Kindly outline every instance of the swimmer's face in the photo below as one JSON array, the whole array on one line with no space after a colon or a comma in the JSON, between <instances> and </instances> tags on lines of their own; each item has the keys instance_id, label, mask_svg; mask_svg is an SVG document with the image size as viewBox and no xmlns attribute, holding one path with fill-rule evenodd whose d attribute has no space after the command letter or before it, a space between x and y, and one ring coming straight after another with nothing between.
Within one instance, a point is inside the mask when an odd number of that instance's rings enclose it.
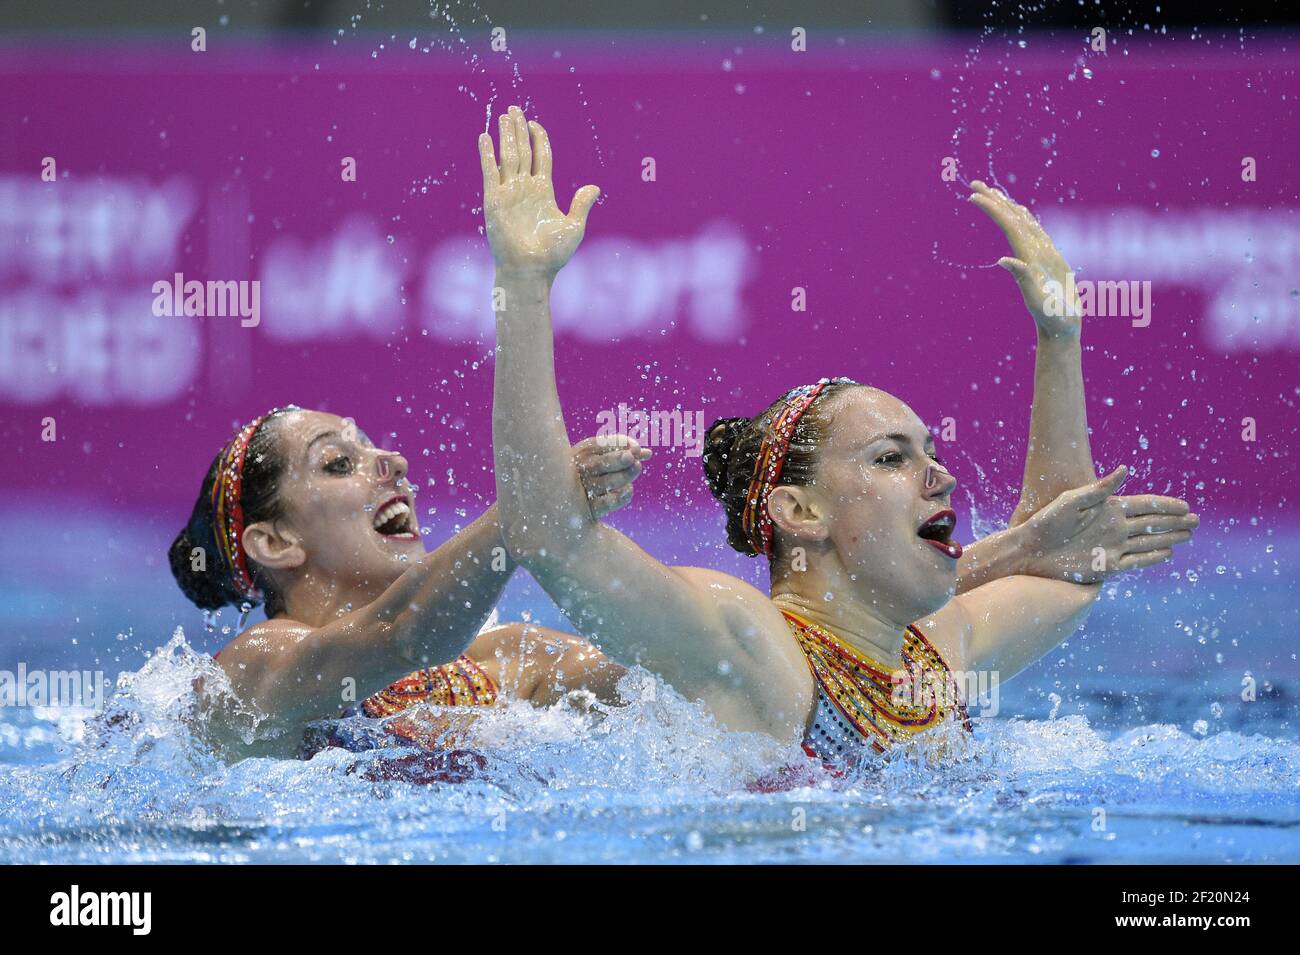
<instances>
[{"instance_id":1,"label":"swimmer's face","mask_svg":"<svg viewBox=\"0 0 1300 955\"><path fill-rule=\"evenodd\" d=\"M327 413L307 410L289 413L278 434L287 465L280 489L283 516L277 523L279 530L295 536L306 557L301 567L326 583L348 579L353 584L387 586L425 552L418 528L414 501L415 487L406 480L408 465L402 454L381 450L350 420Z\"/></svg>"},{"instance_id":2,"label":"swimmer's face","mask_svg":"<svg viewBox=\"0 0 1300 955\"><path fill-rule=\"evenodd\" d=\"M836 395L826 413L830 422L811 490L824 515L827 541L849 573L857 575L857 592L869 594L881 613L903 625L942 607L956 591L956 547L942 540L956 522L949 503L957 481L936 461L933 437L918 416L897 398L873 388L859 386Z\"/></svg>"}]
</instances>

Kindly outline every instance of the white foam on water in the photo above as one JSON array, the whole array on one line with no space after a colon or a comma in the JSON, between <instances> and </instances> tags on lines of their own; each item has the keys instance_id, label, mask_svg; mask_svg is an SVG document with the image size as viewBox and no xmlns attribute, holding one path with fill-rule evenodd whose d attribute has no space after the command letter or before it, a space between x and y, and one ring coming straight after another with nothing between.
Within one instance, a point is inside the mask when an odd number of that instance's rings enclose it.
<instances>
[{"instance_id":1,"label":"white foam on water","mask_svg":"<svg viewBox=\"0 0 1300 955\"><path fill-rule=\"evenodd\" d=\"M631 705L587 709L571 700L540 711L519 700L481 713L459 745L484 755L487 765L468 782L424 784L367 779L370 769L414 752L401 748L362 753L327 748L309 760L238 757L239 746L257 741L260 718L237 701L213 658L192 649L179 632L139 670L121 680L104 713L79 723L51 718L0 734L0 760L25 734L62 737L38 762L13 765L0 784L0 861L691 861L884 860L1114 855L1152 846L1143 836L1152 818L1231 827L1236 851L1300 853L1296 794L1300 789L1300 743L1229 733L1198 738L1166 725L1137 727L1107 739L1079 715L1050 720L982 720L974 737L940 730L841 780L814 773L811 785L772 794L750 791L752 781L799 757L765 736L727 732L700 707L658 682L652 699L640 699L647 673L634 670L626 680ZM1108 813L1108 829L1095 833L1091 823L1098 808Z\"/></svg>"}]
</instances>

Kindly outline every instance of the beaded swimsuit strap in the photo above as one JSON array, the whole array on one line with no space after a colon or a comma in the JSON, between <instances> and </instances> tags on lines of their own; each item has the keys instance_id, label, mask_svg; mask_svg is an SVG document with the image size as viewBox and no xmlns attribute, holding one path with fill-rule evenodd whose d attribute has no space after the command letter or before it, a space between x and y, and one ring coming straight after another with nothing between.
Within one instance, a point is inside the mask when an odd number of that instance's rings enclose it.
<instances>
[{"instance_id":1,"label":"beaded swimsuit strap","mask_svg":"<svg viewBox=\"0 0 1300 955\"><path fill-rule=\"evenodd\" d=\"M784 608L782 612L789 623L821 694L843 717L859 736L872 742L874 748L881 751L885 748L880 741L892 742L900 732L912 732L935 724L947 714L935 699L922 707L894 700L894 678L882 665L839 639L830 631ZM949 681L951 672L942 657L921 633L909 626L903 649L903 666L942 673ZM958 694L953 710L966 728L970 728L966 707Z\"/></svg>"}]
</instances>

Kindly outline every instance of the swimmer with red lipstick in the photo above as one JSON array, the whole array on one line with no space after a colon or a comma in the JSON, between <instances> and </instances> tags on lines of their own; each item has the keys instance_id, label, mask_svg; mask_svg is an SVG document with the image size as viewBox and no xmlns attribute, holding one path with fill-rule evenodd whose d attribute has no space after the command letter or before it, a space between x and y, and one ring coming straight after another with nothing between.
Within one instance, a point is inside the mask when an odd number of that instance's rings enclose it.
<instances>
[{"instance_id":1,"label":"swimmer with red lipstick","mask_svg":"<svg viewBox=\"0 0 1300 955\"><path fill-rule=\"evenodd\" d=\"M1108 576L1165 562L1199 523L1182 500L1158 496L1115 497L1127 468L1096 480L1085 419L1079 313L1052 316L1043 284L1052 278L1066 285L1067 265L1032 213L977 181L970 199L1003 230L1013 253L998 262L1014 276L1035 324L1038 341L1030 435L1021 497L1009 527L965 548L952 539L955 478L938 459L931 431L907 405L884 390L837 377L788 390L757 416L721 419L708 432L703 459L708 484L727 512L727 536L734 549L769 560L770 593L714 569L665 565L591 515L566 437L555 377L549 293L553 278L579 247L598 188L579 189L567 214L557 208L551 180L552 152L545 130L514 107L500 118L500 163L488 133L479 137L487 234L507 308L498 311L493 432L500 522L509 551L557 601L577 630L608 653L653 668L686 697L699 699L730 729L763 732L794 744L837 770L950 720L970 727L958 675L987 671L1007 680L1079 628ZM948 691L920 701L895 694L899 673Z\"/></svg>"},{"instance_id":2,"label":"swimmer with red lipstick","mask_svg":"<svg viewBox=\"0 0 1300 955\"><path fill-rule=\"evenodd\" d=\"M407 460L398 452L377 448L352 420L290 405L254 419L223 447L207 472L189 520L168 553L173 574L185 595L202 610L263 605L267 618L241 631L217 655L237 695L264 717L257 742L243 747L247 753L291 756L298 753L307 725L335 717L360 695L357 711L373 718L403 715L385 725L387 731L426 748L437 749L443 736L473 720L446 708L493 706L508 695L546 706L579 689L605 702L619 703L615 687L625 670L582 639L546 628L516 623L480 630L516 566L505 551L494 507L427 554L415 515L416 485L407 480ZM594 437L572 448L572 461L582 479L593 519L627 504L645 452L619 453Z\"/></svg>"}]
</instances>

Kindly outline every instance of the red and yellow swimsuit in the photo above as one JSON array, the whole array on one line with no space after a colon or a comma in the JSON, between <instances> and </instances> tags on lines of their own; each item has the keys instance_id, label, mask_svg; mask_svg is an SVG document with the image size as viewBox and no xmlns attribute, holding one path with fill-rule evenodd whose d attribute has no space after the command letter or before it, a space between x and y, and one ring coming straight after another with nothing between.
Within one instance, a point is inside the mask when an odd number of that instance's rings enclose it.
<instances>
[{"instance_id":1,"label":"red and yellow swimsuit","mask_svg":"<svg viewBox=\"0 0 1300 955\"><path fill-rule=\"evenodd\" d=\"M816 688L816 706L805 735L803 749L833 769L856 763L866 745L879 754L947 720L957 720L968 733L972 730L969 716L956 681L942 656L918 629L908 626L901 651L903 670L892 673L826 629L793 612L781 610L808 663ZM912 691L915 686L923 689L919 695Z\"/></svg>"},{"instance_id":2,"label":"red and yellow swimsuit","mask_svg":"<svg viewBox=\"0 0 1300 955\"><path fill-rule=\"evenodd\" d=\"M331 721L322 734L309 728L301 754L307 759L322 748L335 747L360 752L397 747L413 747L419 751L366 764L361 772L370 780L396 780L419 783L463 782L481 775L488 765L485 755L459 746L455 715L445 722L435 714L401 715L410 708L422 705L437 707L493 707L500 701L499 688L489 675L469 657L462 656L448 664L416 671L345 710L340 721ZM351 719L360 715L383 723Z\"/></svg>"},{"instance_id":3,"label":"red and yellow swimsuit","mask_svg":"<svg viewBox=\"0 0 1300 955\"><path fill-rule=\"evenodd\" d=\"M463 655L451 663L414 672L362 701L359 708L364 715L373 718L387 717L416 704L426 704L438 706L494 706L498 700L498 687L488 674L469 657Z\"/></svg>"}]
</instances>

